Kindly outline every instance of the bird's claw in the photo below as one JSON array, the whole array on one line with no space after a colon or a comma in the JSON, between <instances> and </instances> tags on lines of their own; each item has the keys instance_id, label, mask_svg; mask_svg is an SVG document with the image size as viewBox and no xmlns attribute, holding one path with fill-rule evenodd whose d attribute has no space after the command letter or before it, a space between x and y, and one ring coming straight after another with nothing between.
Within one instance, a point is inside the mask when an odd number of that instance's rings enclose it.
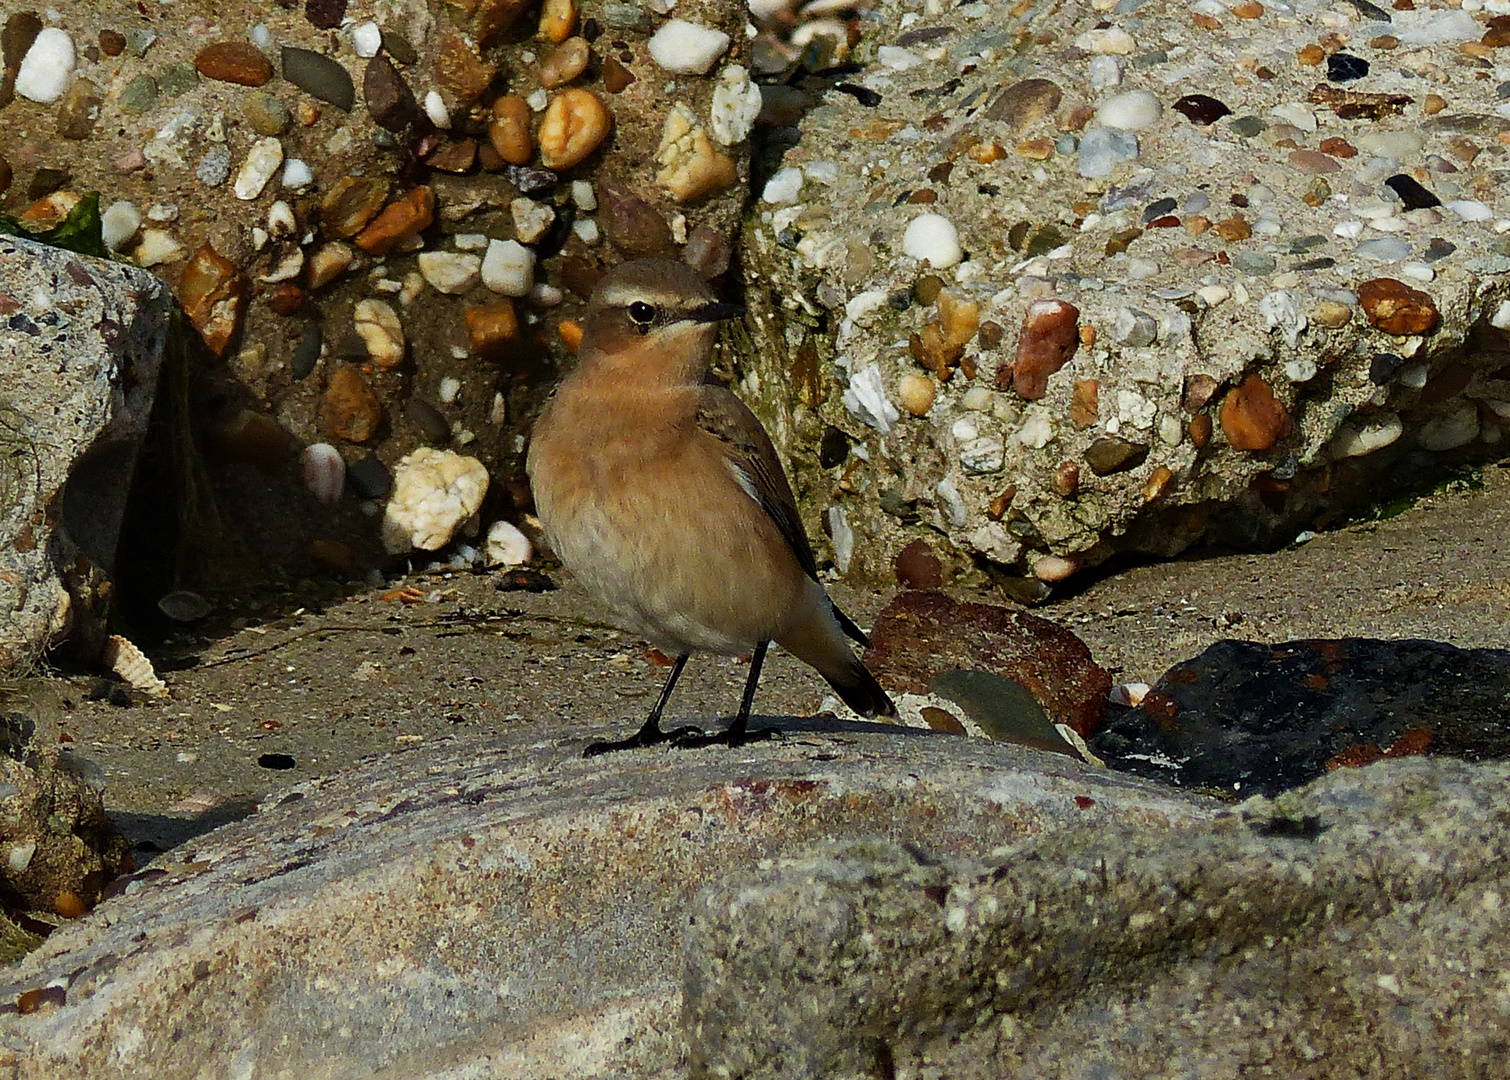
<instances>
[{"instance_id":1,"label":"bird's claw","mask_svg":"<svg viewBox=\"0 0 1510 1080\"><path fill-rule=\"evenodd\" d=\"M648 731L643 729L634 735L622 740L598 740L589 744L583 751L583 758L590 758L609 753L670 743L674 746L682 747L684 739L706 737L703 729L690 725L667 731L656 728Z\"/></svg>"}]
</instances>

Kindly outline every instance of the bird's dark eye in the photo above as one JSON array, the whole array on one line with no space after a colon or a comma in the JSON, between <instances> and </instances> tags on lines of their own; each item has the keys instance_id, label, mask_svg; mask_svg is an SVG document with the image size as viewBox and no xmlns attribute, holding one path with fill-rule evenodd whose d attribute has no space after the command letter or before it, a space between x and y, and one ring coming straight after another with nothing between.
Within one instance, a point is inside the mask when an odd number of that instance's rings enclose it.
<instances>
[{"instance_id":1,"label":"bird's dark eye","mask_svg":"<svg viewBox=\"0 0 1510 1080\"><path fill-rule=\"evenodd\" d=\"M657 314L656 308L650 304L643 301L635 301L628 306L627 310L631 319L643 329L648 327L655 319Z\"/></svg>"}]
</instances>

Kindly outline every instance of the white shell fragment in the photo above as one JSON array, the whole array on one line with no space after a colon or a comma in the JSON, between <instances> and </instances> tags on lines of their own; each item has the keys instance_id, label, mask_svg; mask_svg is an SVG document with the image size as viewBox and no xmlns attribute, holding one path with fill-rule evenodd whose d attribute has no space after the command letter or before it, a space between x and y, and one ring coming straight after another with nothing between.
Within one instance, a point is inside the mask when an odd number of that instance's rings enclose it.
<instances>
[{"instance_id":1,"label":"white shell fragment","mask_svg":"<svg viewBox=\"0 0 1510 1080\"><path fill-rule=\"evenodd\" d=\"M729 64L719 74L718 83L713 92L710 113L711 129L716 140L727 147L743 142L749 135L762 108L761 90L751 80L747 69L737 64Z\"/></svg>"},{"instance_id":2,"label":"white shell fragment","mask_svg":"<svg viewBox=\"0 0 1510 1080\"><path fill-rule=\"evenodd\" d=\"M130 641L119 635L110 635L105 641L102 659L107 667L122 678L127 684L152 696L165 698L170 695L166 684L157 676L149 659Z\"/></svg>"},{"instance_id":3,"label":"white shell fragment","mask_svg":"<svg viewBox=\"0 0 1510 1080\"><path fill-rule=\"evenodd\" d=\"M253 144L235 180L233 189L236 197L244 201L249 201L258 197L283 161L283 148L278 138L270 136L258 140Z\"/></svg>"},{"instance_id":4,"label":"white shell fragment","mask_svg":"<svg viewBox=\"0 0 1510 1080\"><path fill-rule=\"evenodd\" d=\"M665 71L681 74L705 74L730 45L730 36L722 31L679 19L671 19L649 39L648 48L654 62Z\"/></svg>"},{"instance_id":5,"label":"white shell fragment","mask_svg":"<svg viewBox=\"0 0 1510 1080\"><path fill-rule=\"evenodd\" d=\"M330 444L322 442L312 444L305 448L301 456L304 483L319 502L328 507L333 507L338 504L344 491L345 463L339 451Z\"/></svg>"},{"instance_id":6,"label":"white shell fragment","mask_svg":"<svg viewBox=\"0 0 1510 1080\"><path fill-rule=\"evenodd\" d=\"M484 552L485 565L509 567L518 566L529 562L533 554L533 547L525 534L510 522L499 520L489 527Z\"/></svg>"},{"instance_id":7,"label":"white shell fragment","mask_svg":"<svg viewBox=\"0 0 1510 1080\"><path fill-rule=\"evenodd\" d=\"M460 455L448 450L421 447L400 460L395 470L394 489L384 515L382 538L389 553L402 554L413 549L435 551L446 545L456 533L474 519L488 487L489 477L485 466L475 458Z\"/></svg>"}]
</instances>

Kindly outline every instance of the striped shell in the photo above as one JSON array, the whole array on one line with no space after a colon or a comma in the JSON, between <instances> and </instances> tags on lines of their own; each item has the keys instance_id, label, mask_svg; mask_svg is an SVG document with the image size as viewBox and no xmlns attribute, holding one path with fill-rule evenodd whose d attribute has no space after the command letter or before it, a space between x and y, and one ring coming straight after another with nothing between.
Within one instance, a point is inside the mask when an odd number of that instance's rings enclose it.
<instances>
[{"instance_id":1,"label":"striped shell","mask_svg":"<svg viewBox=\"0 0 1510 1080\"><path fill-rule=\"evenodd\" d=\"M111 635L106 638L103 653L103 662L115 673L131 686L152 696L165 698L169 696L168 687L156 674L150 661L133 643L119 635Z\"/></svg>"}]
</instances>

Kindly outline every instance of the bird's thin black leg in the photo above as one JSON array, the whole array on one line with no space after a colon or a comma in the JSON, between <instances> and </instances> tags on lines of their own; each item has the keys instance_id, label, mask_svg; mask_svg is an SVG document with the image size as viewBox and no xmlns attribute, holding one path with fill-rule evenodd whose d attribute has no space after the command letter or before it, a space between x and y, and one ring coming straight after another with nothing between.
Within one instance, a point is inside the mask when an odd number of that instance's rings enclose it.
<instances>
[{"instance_id":1,"label":"bird's thin black leg","mask_svg":"<svg viewBox=\"0 0 1510 1080\"><path fill-rule=\"evenodd\" d=\"M635 735L623 740L593 742L584 751L583 757L591 757L615 751L651 746L689 736L695 737L703 734L701 729L689 726L667 732L660 729L660 719L676 684L691 654L683 653L677 657L656 703L644 724Z\"/></svg>"},{"instance_id":2,"label":"bird's thin black leg","mask_svg":"<svg viewBox=\"0 0 1510 1080\"><path fill-rule=\"evenodd\" d=\"M748 730L748 721L765 658L770 641L760 641L752 654L750 670L743 693L739 711L728 729L722 733L707 735L699 733L691 736L675 735L675 742L678 747L697 747L715 745L739 746L750 742L768 739L780 733L775 728L759 729L752 732Z\"/></svg>"}]
</instances>

